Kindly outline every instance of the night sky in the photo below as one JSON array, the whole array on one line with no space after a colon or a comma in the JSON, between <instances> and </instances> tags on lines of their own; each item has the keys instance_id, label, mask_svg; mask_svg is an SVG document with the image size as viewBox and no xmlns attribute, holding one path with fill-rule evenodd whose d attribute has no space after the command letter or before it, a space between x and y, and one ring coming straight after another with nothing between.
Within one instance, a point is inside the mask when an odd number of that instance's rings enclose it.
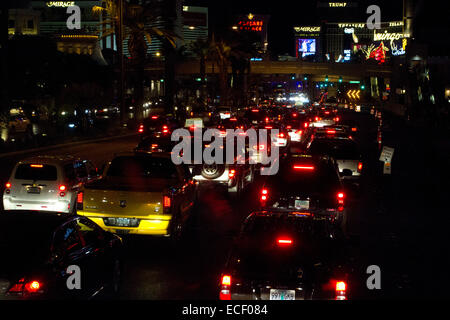
<instances>
[{"instance_id":1,"label":"night sky","mask_svg":"<svg viewBox=\"0 0 450 320\"><path fill-rule=\"evenodd\" d=\"M256 14L267 14L271 15L269 26L269 49L277 54L294 54L294 37L293 26L298 25L308 25L317 23L316 11L316 0L274 0L270 1L262 0L185 0L184 5L205 6L209 8L210 32L214 31L218 32L231 26L234 15L251 13ZM438 55L448 55L450 48L449 36L450 32L450 0L416 0L418 15L416 20L418 24L416 35L419 41L430 44L432 48L430 53ZM357 19L360 23L369 17L365 12L365 8L371 4L378 4L381 9L382 21L402 20L402 12L403 0L354 0L348 2L358 2L361 9L361 14ZM30 0L0 0L3 6L8 2L11 7L18 7L26 5Z\"/></svg>"}]
</instances>

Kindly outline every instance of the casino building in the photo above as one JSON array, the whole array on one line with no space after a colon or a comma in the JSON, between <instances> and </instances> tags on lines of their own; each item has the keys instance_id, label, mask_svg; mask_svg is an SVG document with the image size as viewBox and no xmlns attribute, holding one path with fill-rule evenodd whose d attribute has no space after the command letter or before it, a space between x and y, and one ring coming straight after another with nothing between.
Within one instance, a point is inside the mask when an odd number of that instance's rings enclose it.
<instances>
[{"instance_id":1,"label":"casino building","mask_svg":"<svg viewBox=\"0 0 450 320\"><path fill-rule=\"evenodd\" d=\"M297 59L301 60L321 62L336 62L340 63L372 59L380 64L387 62L393 57L405 55L408 40L411 36L410 29L402 18L402 11L392 14L393 21L381 22L380 29L369 29L367 22L369 15L366 11L368 5L360 2L327 2L317 1L317 23L312 25L299 25L294 27L295 37L295 50Z\"/></svg>"}]
</instances>

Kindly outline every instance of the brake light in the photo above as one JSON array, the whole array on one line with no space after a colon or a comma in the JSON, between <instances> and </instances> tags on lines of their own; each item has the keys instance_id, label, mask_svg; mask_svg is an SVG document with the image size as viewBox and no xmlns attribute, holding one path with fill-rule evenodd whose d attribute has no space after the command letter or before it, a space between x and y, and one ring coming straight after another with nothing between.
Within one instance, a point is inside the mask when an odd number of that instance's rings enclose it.
<instances>
[{"instance_id":1,"label":"brake light","mask_svg":"<svg viewBox=\"0 0 450 320\"><path fill-rule=\"evenodd\" d=\"M255 145L253 147L254 150L258 150L259 149L260 150L264 150L265 149L265 145L261 144L259 146Z\"/></svg>"},{"instance_id":2,"label":"brake light","mask_svg":"<svg viewBox=\"0 0 450 320\"><path fill-rule=\"evenodd\" d=\"M339 122L340 120L339 116L338 118L337 116L335 119L336 122Z\"/></svg>"},{"instance_id":3,"label":"brake light","mask_svg":"<svg viewBox=\"0 0 450 320\"><path fill-rule=\"evenodd\" d=\"M259 112L259 110L257 109L253 109L250 111L257 113L255 112Z\"/></svg>"},{"instance_id":4,"label":"brake light","mask_svg":"<svg viewBox=\"0 0 450 320\"><path fill-rule=\"evenodd\" d=\"M272 129L274 127L270 126L265 126L265 129Z\"/></svg>"},{"instance_id":5,"label":"brake light","mask_svg":"<svg viewBox=\"0 0 450 320\"><path fill-rule=\"evenodd\" d=\"M363 164L364 163L360 162L359 161L357 169L359 173L360 172L362 171Z\"/></svg>"},{"instance_id":6,"label":"brake light","mask_svg":"<svg viewBox=\"0 0 450 320\"><path fill-rule=\"evenodd\" d=\"M315 121L318 121L319 119L319 117L315 117Z\"/></svg>"},{"instance_id":7,"label":"brake light","mask_svg":"<svg viewBox=\"0 0 450 320\"><path fill-rule=\"evenodd\" d=\"M138 132L141 133L145 132L144 131L144 125L141 124L139 127L139 128Z\"/></svg>"},{"instance_id":8,"label":"brake light","mask_svg":"<svg viewBox=\"0 0 450 320\"><path fill-rule=\"evenodd\" d=\"M326 111L325 114L329 115L331 113L328 111Z\"/></svg>"},{"instance_id":9,"label":"brake light","mask_svg":"<svg viewBox=\"0 0 450 320\"><path fill-rule=\"evenodd\" d=\"M25 288L28 292L33 293L37 292L41 287L41 283L39 281L33 280L35 281L28 282L25 286Z\"/></svg>"},{"instance_id":10,"label":"brake light","mask_svg":"<svg viewBox=\"0 0 450 320\"><path fill-rule=\"evenodd\" d=\"M337 132L334 130L327 130L326 133L329 134L334 134Z\"/></svg>"},{"instance_id":11,"label":"brake light","mask_svg":"<svg viewBox=\"0 0 450 320\"><path fill-rule=\"evenodd\" d=\"M315 167L313 166L305 166L295 165L292 167L296 170L311 170L311 171L315 169Z\"/></svg>"},{"instance_id":12,"label":"brake light","mask_svg":"<svg viewBox=\"0 0 450 320\"><path fill-rule=\"evenodd\" d=\"M286 136L282 133L281 133L277 136L280 138L284 138Z\"/></svg>"},{"instance_id":13,"label":"brake light","mask_svg":"<svg viewBox=\"0 0 450 320\"><path fill-rule=\"evenodd\" d=\"M356 127L352 127L351 131L354 132L358 131L357 130L357 128Z\"/></svg>"},{"instance_id":14,"label":"brake light","mask_svg":"<svg viewBox=\"0 0 450 320\"><path fill-rule=\"evenodd\" d=\"M157 117L159 116L153 116L150 118L155 119L159 118Z\"/></svg>"},{"instance_id":15,"label":"brake light","mask_svg":"<svg viewBox=\"0 0 450 320\"><path fill-rule=\"evenodd\" d=\"M228 176L229 174L229 178L233 178L235 175L235 171L233 168L231 171L230 169Z\"/></svg>"},{"instance_id":16,"label":"brake light","mask_svg":"<svg viewBox=\"0 0 450 320\"><path fill-rule=\"evenodd\" d=\"M221 286L220 297L219 295L220 300L231 300L230 285L231 287L231 276L229 275L223 275L221 281Z\"/></svg>"},{"instance_id":17,"label":"brake light","mask_svg":"<svg viewBox=\"0 0 450 320\"><path fill-rule=\"evenodd\" d=\"M339 211L343 211L343 209L345 194L343 192L339 192L337 195L339 207ZM342 206L342 210L341 208Z\"/></svg>"},{"instance_id":18,"label":"brake light","mask_svg":"<svg viewBox=\"0 0 450 320\"><path fill-rule=\"evenodd\" d=\"M266 201L268 198L268 190L266 189L262 189L261 192L261 201Z\"/></svg>"},{"instance_id":19,"label":"brake light","mask_svg":"<svg viewBox=\"0 0 450 320\"><path fill-rule=\"evenodd\" d=\"M286 238L280 238L276 240L278 241L277 242L279 246L287 246L292 245L293 241L292 239Z\"/></svg>"},{"instance_id":20,"label":"brake light","mask_svg":"<svg viewBox=\"0 0 450 320\"><path fill-rule=\"evenodd\" d=\"M267 116L265 119L265 122L269 122L269 118Z\"/></svg>"},{"instance_id":21,"label":"brake light","mask_svg":"<svg viewBox=\"0 0 450 320\"><path fill-rule=\"evenodd\" d=\"M342 281L337 281L336 284L335 288L336 294L336 300L346 300L346 290L347 286L346 282Z\"/></svg>"},{"instance_id":22,"label":"brake light","mask_svg":"<svg viewBox=\"0 0 450 320\"><path fill-rule=\"evenodd\" d=\"M65 191L66 190L66 186L64 185L60 185L59 188L60 191Z\"/></svg>"},{"instance_id":23,"label":"brake light","mask_svg":"<svg viewBox=\"0 0 450 320\"><path fill-rule=\"evenodd\" d=\"M230 286L231 284L231 276L227 275L224 275L222 278L222 285Z\"/></svg>"},{"instance_id":24,"label":"brake light","mask_svg":"<svg viewBox=\"0 0 450 320\"><path fill-rule=\"evenodd\" d=\"M30 167L35 168L43 168L43 165L41 164L31 164Z\"/></svg>"},{"instance_id":25,"label":"brake light","mask_svg":"<svg viewBox=\"0 0 450 320\"><path fill-rule=\"evenodd\" d=\"M292 126L288 126L285 128L289 129L292 129Z\"/></svg>"},{"instance_id":26,"label":"brake light","mask_svg":"<svg viewBox=\"0 0 450 320\"><path fill-rule=\"evenodd\" d=\"M77 194L77 200L76 207L77 205L77 210L83 210L83 197L84 193L82 191Z\"/></svg>"},{"instance_id":27,"label":"brake light","mask_svg":"<svg viewBox=\"0 0 450 320\"><path fill-rule=\"evenodd\" d=\"M164 196L163 199L163 207L166 208L170 208L171 204L171 200L169 196Z\"/></svg>"},{"instance_id":28,"label":"brake light","mask_svg":"<svg viewBox=\"0 0 450 320\"><path fill-rule=\"evenodd\" d=\"M152 144L151 147L153 149L157 148L158 146L158 144Z\"/></svg>"},{"instance_id":29,"label":"brake light","mask_svg":"<svg viewBox=\"0 0 450 320\"><path fill-rule=\"evenodd\" d=\"M163 128L163 133L168 133L169 132L168 127L169 126L164 125Z\"/></svg>"},{"instance_id":30,"label":"brake light","mask_svg":"<svg viewBox=\"0 0 450 320\"><path fill-rule=\"evenodd\" d=\"M307 128L309 125L309 123L307 122L304 123L304 128Z\"/></svg>"},{"instance_id":31,"label":"brake light","mask_svg":"<svg viewBox=\"0 0 450 320\"><path fill-rule=\"evenodd\" d=\"M5 184L5 188L9 189L10 187L11 189L11 185L12 186L10 182L8 182Z\"/></svg>"},{"instance_id":32,"label":"brake light","mask_svg":"<svg viewBox=\"0 0 450 320\"><path fill-rule=\"evenodd\" d=\"M297 113L293 113L293 115L292 113L293 117L297 117Z\"/></svg>"}]
</instances>

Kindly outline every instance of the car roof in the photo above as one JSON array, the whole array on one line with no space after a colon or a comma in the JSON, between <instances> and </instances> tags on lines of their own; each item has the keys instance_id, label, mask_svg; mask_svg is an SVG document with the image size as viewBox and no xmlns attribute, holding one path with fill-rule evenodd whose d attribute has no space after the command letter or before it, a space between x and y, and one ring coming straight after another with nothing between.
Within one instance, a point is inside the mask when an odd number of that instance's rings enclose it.
<instances>
[{"instance_id":1,"label":"car roof","mask_svg":"<svg viewBox=\"0 0 450 320\"><path fill-rule=\"evenodd\" d=\"M62 164L75 161L78 160L82 160L79 158L75 158L74 156L70 155L42 155L40 156L36 156L27 158L19 161L20 164L27 163L49 164Z\"/></svg>"},{"instance_id":2,"label":"car roof","mask_svg":"<svg viewBox=\"0 0 450 320\"><path fill-rule=\"evenodd\" d=\"M7 226L13 223L19 223L27 225L30 227L34 228L38 227L44 231L51 231L55 229L59 226L78 217L78 216L63 214L59 213L42 211L20 210L15 210L13 211L4 211L0 216L0 224Z\"/></svg>"}]
</instances>

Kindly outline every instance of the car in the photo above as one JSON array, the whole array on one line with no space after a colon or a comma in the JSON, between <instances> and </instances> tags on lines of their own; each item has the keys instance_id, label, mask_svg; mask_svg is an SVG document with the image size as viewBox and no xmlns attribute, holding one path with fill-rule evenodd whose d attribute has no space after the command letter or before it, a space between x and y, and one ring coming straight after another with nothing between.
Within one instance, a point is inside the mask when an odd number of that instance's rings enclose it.
<instances>
[{"instance_id":1,"label":"car","mask_svg":"<svg viewBox=\"0 0 450 320\"><path fill-rule=\"evenodd\" d=\"M171 140L171 136L166 135L158 137L156 136L150 136L140 141L134 151L155 152L171 152L171 151L176 143L172 141Z\"/></svg>"},{"instance_id":2,"label":"car","mask_svg":"<svg viewBox=\"0 0 450 320\"><path fill-rule=\"evenodd\" d=\"M347 215L345 209L346 193L334 159L326 156L316 156L304 154L288 156L280 161L278 174L267 176L259 190L260 204L261 209L266 209L293 212L301 212L325 218L331 221L340 229L346 232Z\"/></svg>"},{"instance_id":3,"label":"car","mask_svg":"<svg viewBox=\"0 0 450 320\"><path fill-rule=\"evenodd\" d=\"M9 179L5 185L5 189L3 193L3 206L4 210L26 210L51 211L74 214L75 211L77 192L82 185L88 182L99 178L99 173L96 167L89 160L76 158L72 156L38 156L22 160L17 163L13 169Z\"/></svg>"},{"instance_id":4,"label":"car","mask_svg":"<svg viewBox=\"0 0 450 320\"><path fill-rule=\"evenodd\" d=\"M332 134L328 134L324 137L314 137L307 145L304 151L305 153L315 155L327 155L332 157L336 160L340 174L342 175L344 179L351 180L358 180L360 177L363 170L363 161L361 152L358 144L353 139L346 137L336 137Z\"/></svg>"},{"instance_id":5,"label":"car","mask_svg":"<svg viewBox=\"0 0 450 320\"><path fill-rule=\"evenodd\" d=\"M118 234L126 234L169 237L175 244L181 239L186 225L193 211L197 193L196 185L186 164L177 165L172 162L170 153L162 152L126 152L115 155L106 165L101 178L83 186L77 195L77 213L92 220L105 230Z\"/></svg>"},{"instance_id":6,"label":"car","mask_svg":"<svg viewBox=\"0 0 450 320\"><path fill-rule=\"evenodd\" d=\"M141 139L143 139L149 136L158 136L156 137L165 136L170 136L173 131L179 127L179 123L171 117L165 115L153 114L143 120L138 129L139 134Z\"/></svg>"},{"instance_id":7,"label":"car","mask_svg":"<svg viewBox=\"0 0 450 320\"><path fill-rule=\"evenodd\" d=\"M89 299L97 297L114 297L120 290L122 262L122 242L121 238L103 230L89 219L75 215L69 216L52 212L43 212L37 216L34 211L6 212L0 215L0 249L2 253L2 261L0 265L0 299ZM67 284L74 266L78 268L80 288L69 288Z\"/></svg>"},{"instance_id":8,"label":"car","mask_svg":"<svg viewBox=\"0 0 450 320\"><path fill-rule=\"evenodd\" d=\"M329 299L344 300L350 298L349 281L349 270L347 263L345 248L341 237L337 236L333 228L328 221L315 219L305 213L287 212L265 210L251 213L244 222L240 232L233 245L220 277L219 288L219 300L308 300L312 299L323 300Z\"/></svg>"},{"instance_id":9,"label":"car","mask_svg":"<svg viewBox=\"0 0 450 320\"><path fill-rule=\"evenodd\" d=\"M264 109L260 108L253 107L255 108L248 109L244 114L243 118L247 120L251 125L257 126L261 124L263 124L269 121L271 119L269 118L270 114Z\"/></svg>"}]
</instances>

